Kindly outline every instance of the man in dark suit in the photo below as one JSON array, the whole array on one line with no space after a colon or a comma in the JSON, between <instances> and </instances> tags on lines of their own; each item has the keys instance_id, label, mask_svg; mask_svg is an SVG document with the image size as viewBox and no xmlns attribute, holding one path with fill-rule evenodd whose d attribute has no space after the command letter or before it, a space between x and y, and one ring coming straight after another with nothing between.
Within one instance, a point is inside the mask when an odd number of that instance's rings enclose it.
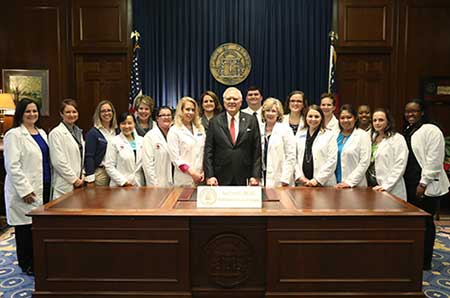
<instances>
[{"instance_id":1,"label":"man in dark suit","mask_svg":"<svg viewBox=\"0 0 450 298\"><path fill-rule=\"evenodd\" d=\"M223 95L223 99L225 111L213 118L210 122L205 144L204 155L204 170L208 185L258 185L261 174L261 142L259 128L257 119L252 115L239 111L242 104L242 94L238 88L231 87L226 89Z\"/></svg>"}]
</instances>

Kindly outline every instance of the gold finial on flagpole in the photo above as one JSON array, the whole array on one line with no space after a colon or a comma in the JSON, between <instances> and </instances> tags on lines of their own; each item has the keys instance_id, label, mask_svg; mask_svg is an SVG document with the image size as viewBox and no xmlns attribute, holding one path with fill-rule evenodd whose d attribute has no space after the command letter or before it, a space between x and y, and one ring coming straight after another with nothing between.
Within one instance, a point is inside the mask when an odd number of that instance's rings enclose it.
<instances>
[{"instance_id":1,"label":"gold finial on flagpole","mask_svg":"<svg viewBox=\"0 0 450 298\"><path fill-rule=\"evenodd\" d=\"M130 37L131 39L135 38L135 42L137 43L140 37L140 33L136 30L132 32L131 33Z\"/></svg>"},{"instance_id":2,"label":"gold finial on flagpole","mask_svg":"<svg viewBox=\"0 0 450 298\"><path fill-rule=\"evenodd\" d=\"M134 45L133 50L137 49L135 48L140 48L139 43L140 33L136 30L134 31L132 31L130 37L132 39L134 39Z\"/></svg>"}]
</instances>

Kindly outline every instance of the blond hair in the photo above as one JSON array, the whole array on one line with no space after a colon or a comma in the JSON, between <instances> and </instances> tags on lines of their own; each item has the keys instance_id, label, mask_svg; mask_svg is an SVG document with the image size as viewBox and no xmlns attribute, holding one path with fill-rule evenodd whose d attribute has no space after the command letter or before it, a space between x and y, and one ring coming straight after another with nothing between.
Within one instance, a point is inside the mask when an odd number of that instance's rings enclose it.
<instances>
[{"instance_id":1,"label":"blond hair","mask_svg":"<svg viewBox=\"0 0 450 298\"><path fill-rule=\"evenodd\" d=\"M103 127L103 126L100 115L101 113L101 107L106 104L110 105L112 112L112 118L110 122L110 129L116 129L117 127L116 112L114 107L111 101L107 100L103 100L98 103L98 104L93 115L93 119L94 127L98 128Z\"/></svg>"},{"instance_id":2,"label":"blond hair","mask_svg":"<svg viewBox=\"0 0 450 298\"><path fill-rule=\"evenodd\" d=\"M266 111L270 110L274 106L276 106L277 110L277 114L278 114L277 118L277 122L282 122L284 113L283 107L281 101L275 98L271 97L268 97L264 102L262 108L262 121L265 122L265 115Z\"/></svg>"},{"instance_id":3,"label":"blond hair","mask_svg":"<svg viewBox=\"0 0 450 298\"><path fill-rule=\"evenodd\" d=\"M201 123L199 115L199 110L197 102L192 98L187 96L181 98L177 105L175 115L175 121L174 121L176 126L181 127L183 126L182 117L183 111L182 111L186 103L189 102L193 104L195 110L194 114L194 118L192 122L194 126L198 129L202 131L204 131L204 129Z\"/></svg>"},{"instance_id":4,"label":"blond hair","mask_svg":"<svg viewBox=\"0 0 450 298\"><path fill-rule=\"evenodd\" d=\"M141 95L137 97L135 101L135 110L137 111L140 105L143 104L144 104L150 107L150 113L152 113L154 109L155 103L154 99L152 97L145 95Z\"/></svg>"}]
</instances>

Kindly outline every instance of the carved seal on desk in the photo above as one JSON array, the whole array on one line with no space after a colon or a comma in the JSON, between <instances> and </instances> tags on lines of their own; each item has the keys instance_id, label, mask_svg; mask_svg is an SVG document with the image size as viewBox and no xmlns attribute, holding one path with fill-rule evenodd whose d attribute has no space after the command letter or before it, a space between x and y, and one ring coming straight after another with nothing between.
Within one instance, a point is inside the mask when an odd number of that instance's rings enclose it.
<instances>
[{"instance_id":1,"label":"carved seal on desk","mask_svg":"<svg viewBox=\"0 0 450 298\"><path fill-rule=\"evenodd\" d=\"M239 84L247 78L251 69L251 60L250 56L245 48L238 44L232 43L226 43L217 47L212 54L210 58L210 69L211 73L216 80L222 84L230 86Z\"/></svg>"},{"instance_id":2,"label":"carved seal on desk","mask_svg":"<svg viewBox=\"0 0 450 298\"><path fill-rule=\"evenodd\" d=\"M214 283L225 288L232 288L238 286L248 279L249 271L253 262L253 256L251 247L248 241L240 235L229 233L225 233L217 236L210 240L206 246L208 278Z\"/></svg>"}]
</instances>

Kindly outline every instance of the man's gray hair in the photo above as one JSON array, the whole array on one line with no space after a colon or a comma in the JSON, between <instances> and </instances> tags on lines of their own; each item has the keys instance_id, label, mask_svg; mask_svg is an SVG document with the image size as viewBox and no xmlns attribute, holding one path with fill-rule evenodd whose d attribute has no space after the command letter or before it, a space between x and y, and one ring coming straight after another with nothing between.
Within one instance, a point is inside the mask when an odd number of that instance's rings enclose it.
<instances>
[{"instance_id":1,"label":"man's gray hair","mask_svg":"<svg viewBox=\"0 0 450 298\"><path fill-rule=\"evenodd\" d=\"M233 92L236 92L239 97L239 99L243 99L241 91L238 88L234 87L230 87L226 89L223 94L223 98L225 99L228 95L229 94Z\"/></svg>"}]
</instances>

